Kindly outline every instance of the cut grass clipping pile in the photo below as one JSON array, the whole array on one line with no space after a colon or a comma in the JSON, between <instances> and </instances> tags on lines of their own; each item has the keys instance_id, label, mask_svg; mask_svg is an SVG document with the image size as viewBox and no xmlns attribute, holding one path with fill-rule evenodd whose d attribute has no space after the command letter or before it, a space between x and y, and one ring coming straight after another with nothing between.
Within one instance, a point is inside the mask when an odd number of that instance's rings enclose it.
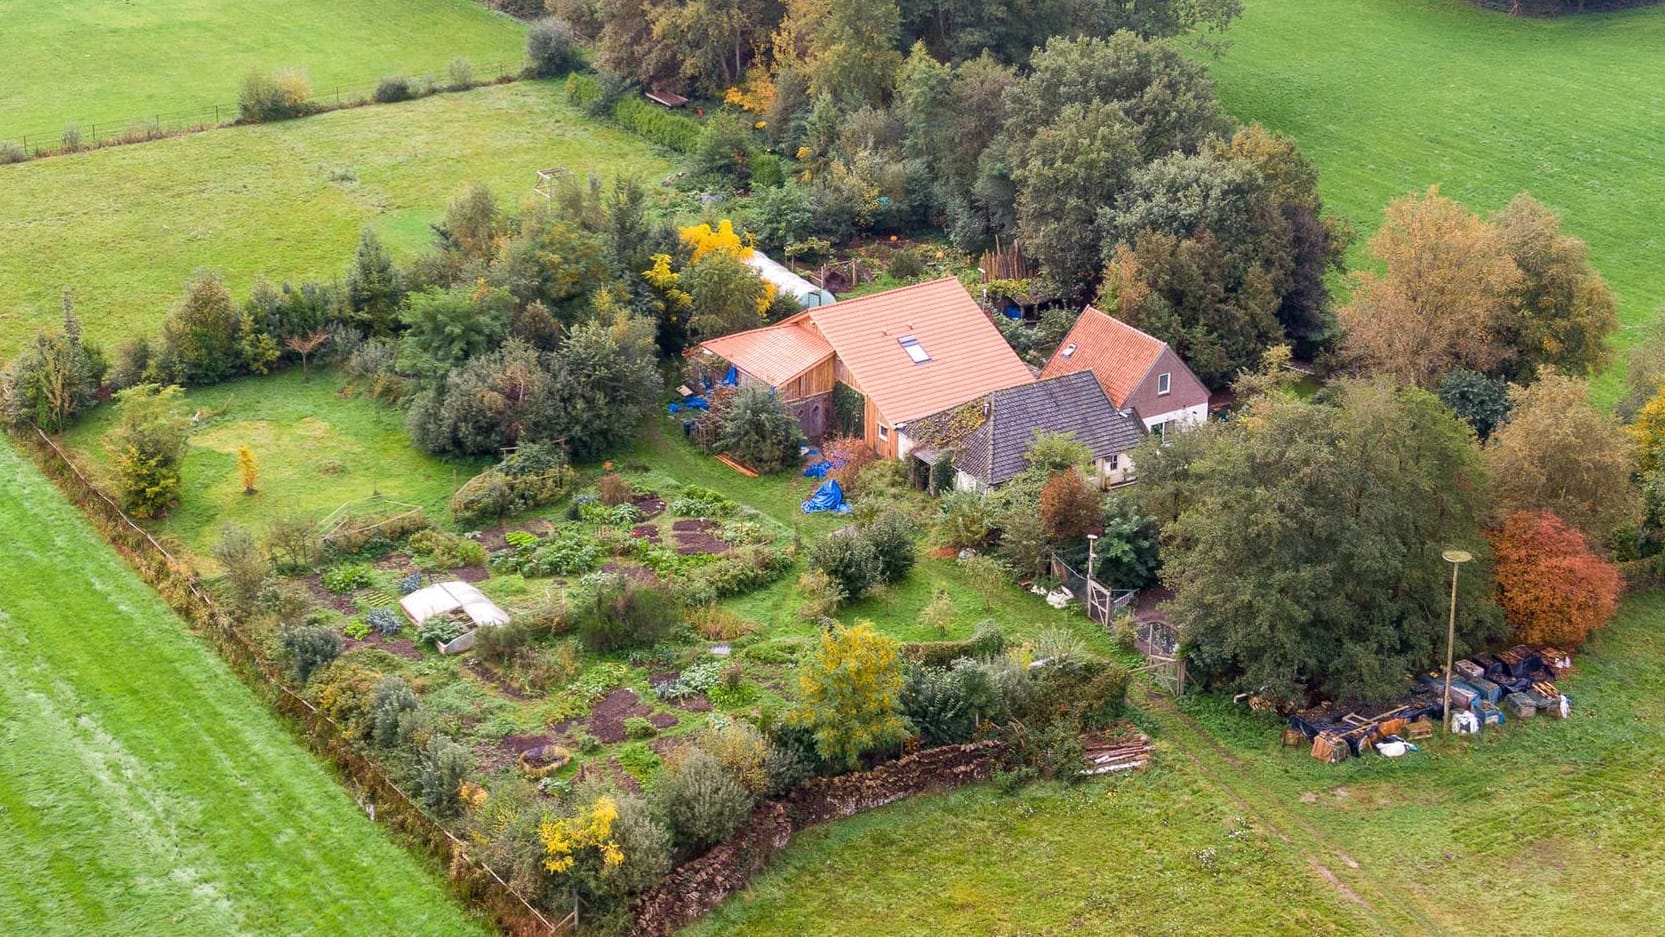
<instances>
[{"instance_id":1,"label":"cut grass clipping pile","mask_svg":"<svg viewBox=\"0 0 1665 937\"><path fill-rule=\"evenodd\" d=\"M483 934L449 898L437 875L389 839L363 814L326 770L291 738L270 713L107 546L54 488L9 445L0 444L0 527L8 537L0 562L7 597L0 605L0 904L0 934Z\"/></svg>"}]
</instances>

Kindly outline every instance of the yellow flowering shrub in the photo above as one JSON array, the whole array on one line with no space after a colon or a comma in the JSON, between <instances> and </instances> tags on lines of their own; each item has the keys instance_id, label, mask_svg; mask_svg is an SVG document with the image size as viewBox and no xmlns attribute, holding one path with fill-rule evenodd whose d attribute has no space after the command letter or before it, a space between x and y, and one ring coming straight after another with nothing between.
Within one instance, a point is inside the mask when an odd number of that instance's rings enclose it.
<instances>
[{"instance_id":1,"label":"yellow flowering shrub","mask_svg":"<svg viewBox=\"0 0 1665 937\"><path fill-rule=\"evenodd\" d=\"M540 825L539 836L546 852L545 869L559 875L570 871L585 851L591 851L599 858L603 868L618 866L624 862L624 853L613 837L613 825L618 817L618 805L612 797L603 796L571 817L547 818Z\"/></svg>"}]
</instances>

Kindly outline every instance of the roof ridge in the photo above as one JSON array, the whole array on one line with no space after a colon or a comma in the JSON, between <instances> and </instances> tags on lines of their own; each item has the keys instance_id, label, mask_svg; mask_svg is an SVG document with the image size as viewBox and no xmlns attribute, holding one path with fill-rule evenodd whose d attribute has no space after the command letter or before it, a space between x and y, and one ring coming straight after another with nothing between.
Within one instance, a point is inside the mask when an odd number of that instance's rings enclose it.
<instances>
[{"instance_id":1,"label":"roof ridge","mask_svg":"<svg viewBox=\"0 0 1665 937\"><path fill-rule=\"evenodd\" d=\"M946 275L935 279L918 282L856 297L845 299L829 304L805 309L799 314L812 314L818 312L835 312L854 304L858 304L867 300L890 296L928 286L935 286L947 281L952 281L965 289L963 284L959 283L958 278L951 275ZM970 297L970 290L965 291Z\"/></svg>"},{"instance_id":2,"label":"roof ridge","mask_svg":"<svg viewBox=\"0 0 1665 937\"><path fill-rule=\"evenodd\" d=\"M1167 342L1115 316L1101 310L1089 302L1084 308L1083 312L1092 312L1102 316L1114 323L1166 348L1171 347Z\"/></svg>"}]
</instances>

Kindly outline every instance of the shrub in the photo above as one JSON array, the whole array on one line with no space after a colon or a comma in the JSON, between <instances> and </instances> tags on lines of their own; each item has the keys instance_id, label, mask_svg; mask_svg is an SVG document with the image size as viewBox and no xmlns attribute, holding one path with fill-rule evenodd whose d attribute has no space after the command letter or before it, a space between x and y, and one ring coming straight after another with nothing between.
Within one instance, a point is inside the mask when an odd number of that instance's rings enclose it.
<instances>
[{"instance_id":1,"label":"shrub","mask_svg":"<svg viewBox=\"0 0 1665 937\"><path fill-rule=\"evenodd\" d=\"M518 513L565 497L577 482L577 473L566 464L564 455L554 446L533 444L524 446L501 463L480 473L466 483L453 495L449 507L458 523L467 525Z\"/></svg>"},{"instance_id":2,"label":"shrub","mask_svg":"<svg viewBox=\"0 0 1665 937\"><path fill-rule=\"evenodd\" d=\"M813 543L808 550L808 560L811 570L823 573L836 585L840 603L857 599L879 581L879 559L872 543L853 528L845 528L834 532Z\"/></svg>"},{"instance_id":3,"label":"shrub","mask_svg":"<svg viewBox=\"0 0 1665 937\"><path fill-rule=\"evenodd\" d=\"M551 78L574 71L581 63L572 27L566 22L555 17L542 17L533 22L528 30L526 42L527 74L534 78Z\"/></svg>"},{"instance_id":4,"label":"shrub","mask_svg":"<svg viewBox=\"0 0 1665 937\"><path fill-rule=\"evenodd\" d=\"M639 585L624 579L616 579L591 591L589 595L576 601L573 611L578 636L591 651L602 652L651 645L668 635L680 623L677 599L664 589Z\"/></svg>"},{"instance_id":5,"label":"shrub","mask_svg":"<svg viewBox=\"0 0 1665 937\"><path fill-rule=\"evenodd\" d=\"M971 740L975 728L977 714L972 711L959 674L977 672L973 670L957 671L920 667L912 670L900 693L900 709L927 747L961 743Z\"/></svg>"},{"instance_id":6,"label":"shrub","mask_svg":"<svg viewBox=\"0 0 1665 937\"><path fill-rule=\"evenodd\" d=\"M408 548L425 569L449 569L471 566L485 566L487 559L486 552L483 546L476 541L434 528L430 528L413 534L408 540Z\"/></svg>"},{"instance_id":7,"label":"shrub","mask_svg":"<svg viewBox=\"0 0 1665 937\"><path fill-rule=\"evenodd\" d=\"M750 157L751 183L753 191L780 187L785 184L786 177L780 156L760 150L752 153Z\"/></svg>"},{"instance_id":8,"label":"shrub","mask_svg":"<svg viewBox=\"0 0 1665 937\"><path fill-rule=\"evenodd\" d=\"M738 720L726 720L701 729L694 737L694 743L701 749L715 757L727 773L754 795L761 795L769 789L770 780L767 765L770 749L762 734L749 723Z\"/></svg>"},{"instance_id":9,"label":"shrub","mask_svg":"<svg viewBox=\"0 0 1665 937\"><path fill-rule=\"evenodd\" d=\"M623 727L627 739L636 740L644 740L653 738L658 735L658 730L650 720L642 717L629 717L624 720Z\"/></svg>"},{"instance_id":10,"label":"shrub","mask_svg":"<svg viewBox=\"0 0 1665 937\"><path fill-rule=\"evenodd\" d=\"M537 636L537 629L516 619L505 625L478 629L474 652L477 658L496 667L505 667L517 661Z\"/></svg>"},{"instance_id":11,"label":"shrub","mask_svg":"<svg viewBox=\"0 0 1665 937\"><path fill-rule=\"evenodd\" d=\"M312 570L322 558L323 546L317 527L316 519L307 515L296 513L287 513L274 518L268 525L264 541L278 571L286 573L294 573Z\"/></svg>"},{"instance_id":12,"label":"shrub","mask_svg":"<svg viewBox=\"0 0 1665 937\"><path fill-rule=\"evenodd\" d=\"M28 151L19 144L9 141L0 141L0 166L25 162L30 158Z\"/></svg>"},{"instance_id":13,"label":"shrub","mask_svg":"<svg viewBox=\"0 0 1665 937\"><path fill-rule=\"evenodd\" d=\"M582 110L594 114L593 108L601 101L604 93L602 86L593 76L575 72L568 76L564 86L568 103Z\"/></svg>"},{"instance_id":14,"label":"shrub","mask_svg":"<svg viewBox=\"0 0 1665 937\"><path fill-rule=\"evenodd\" d=\"M733 611L716 605L702 605L688 612L688 621L700 635L710 641L731 641L757 631L756 625L746 621Z\"/></svg>"},{"instance_id":15,"label":"shrub","mask_svg":"<svg viewBox=\"0 0 1665 937\"><path fill-rule=\"evenodd\" d=\"M117 395L121 411L120 423L107 438L106 444L113 458L117 486L127 510L140 519L161 516L177 501L181 490L180 464L184 457L189 429L189 419L178 405L180 388L145 384L130 388Z\"/></svg>"},{"instance_id":16,"label":"shrub","mask_svg":"<svg viewBox=\"0 0 1665 937\"><path fill-rule=\"evenodd\" d=\"M391 608L372 608L364 616L365 623L377 633L384 636L390 636L399 632L403 624L402 616L396 611Z\"/></svg>"},{"instance_id":17,"label":"shrub","mask_svg":"<svg viewBox=\"0 0 1665 937\"><path fill-rule=\"evenodd\" d=\"M1615 614L1621 585L1620 573L1611 563L1591 551L1584 535L1547 511L1511 513L1491 536L1494 549L1498 600L1518 642L1579 647Z\"/></svg>"},{"instance_id":18,"label":"shrub","mask_svg":"<svg viewBox=\"0 0 1665 937\"><path fill-rule=\"evenodd\" d=\"M377 745L388 748L407 743L415 730L420 713L420 702L407 682L399 676L385 676L373 688L370 707L371 737Z\"/></svg>"},{"instance_id":19,"label":"shrub","mask_svg":"<svg viewBox=\"0 0 1665 937\"><path fill-rule=\"evenodd\" d=\"M331 629L323 626L302 626L285 631L281 640L284 647L290 654L293 674L298 683L305 684L318 669L334 661L341 654L342 644L340 636Z\"/></svg>"},{"instance_id":20,"label":"shrub","mask_svg":"<svg viewBox=\"0 0 1665 937\"><path fill-rule=\"evenodd\" d=\"M738 507L737 503L712 490L696 486L688 486L668 504L669 512L678 517L705 518L723 517L733 513Z\"/></svg>"},{"instance_id":21,"label":"shrub","mask_svg":"<svg viewBox=\"0 0 1665 937\"><path fill-rule=\"evenodd\" d=\"M448 87L453 90L464 90L474 86L474 66L468 58L459 56L452 59L447 67Z\"/></svg>"},{"instance_id":22,"label":"shrub","mask_svg":"<svg viewBox=\"0 0 1665 937\"><path fill-rule=\"evenodd\" d=\"M990 508L986 498L979 493L963 491L949 491L940 498L937 519L938 528L945 543L957 549L976 549L985 545L991 535L993 524Z\"/></svg>"},{"instance_id":23,"label":"shrub","mask_svg":"<svg viewBox=\"0 0 1665 937\"><path fill-rule=\"evenodd\" d=\"M374 569L366 564L356 563L349 563L340 565L324 572L321 577L322 584L329 591L336 594L346 594L369 586L374 580Z\"/></svg>"},{"instance_id":24,"label":"shrub","mask_svg":"<svg viewBox=\"0 0 1665 937\"><path fill-rule=\"evenodd\" d=\"M615 121L653 143L682 154L692 153L698 145L701 134L701 125L693 119L673 113L637 97L622 97L614 104L612 114Z\"/></svg>"},{"instance_id":25,"label":"shrub","mask_svg":"<svg viewBox=\"0 0 1665 937\"><path fill-rule=\"evenodd\" d=\"M238 610L246 612L254 608L263 590L271 569L270 561L246 528L227 526L213 548L213 555L225 570L225 581L230 589L233 603Z\"/></svg>"},{"instance_id":26,"label":"shrub","mask_svg":"<svg viewBox=\"0 0 1665 937\"><path fill-rule=\"evenodd\" d=\"M863 530L862 534L872 546L877 561L876 577L879 582L889 584L899 582L910 572L917 560L916 529L912 521L902 512L893 510L881 515Z\"/></svg>"},{"instance_id":27,"label":"shrub","mask_svg":"<svg viewBox=\"0 0 1665 937\"><path fill-rule=\"evenodd\" d=\"M601 883L609 893L622 897L632 896L648 890L661 880L670 868L671 837L668 829L654 818L647 802L636 796L621 795L616 798L618 813L612 827L612 837L623 857L622 861L605 869L601 876Z\"/></svg>"},{"instance_id":28,"label":"shrub","mask_svg":"<svg viewBox=\"0 0 1665 937\"><path fill-rule=\"evenodd\" d=\"M428 618L417 627L416 639L419 643L436 645L446 644L458 638L468 630L462 623L446 615L441 615Z\"/></svg>"},{"instance_id":29,"label":"shrub","mask_svg":"<svg viewBox=\"0 0 1665 937\"><path fill-rule=\"evenodd\" d=\"M413 96L410 80L404 76L391 76L380 79L373 93L373 100L378 103L395 103L410 100Z\"/></svg>"},{"instance_id":30,"label":"shrub","mask_svg":"<svg viewBox=\"0 0 1665 937\"><path fill-rule=\"evenodd\" d=\"M418 761L416 784L422 805L440 817L453 816L461 812L461 785L472 765L472 757L464 746L442 735L436 734L430 738Z\"/></svg>"},{"instance_id":31,"label":"shrub","mask_svg":"<svg viewBox=\"0 0 1665 937\"><path fill-rule=\"evenodd\" d=\"M629 483L624 479L614 474L606 474L597 479L596 486L601 504L608 506L617 506L629 503L631 499L631 491Z\"/></svg>"},{"instance_id":32,"label":"shrub","mask_svg":"<svg viewBox=\"0 0 1665 937\"><path fill-rule=\"evenodd\" d=\"M589 571L601 563L602 556L595 543L579 531L569 529L556 532L554 536L541 542L520 565L522 575L535 576L572 575Z\"/></svg>"},{"instance_id":33,"label":"shrub","mask_svg":"<svg viewBox=\"0 0 1665 937\"><path fill-rule=\"evenodd\" d=\"M797 463L802 430L797 421L788 411L772 390L759 386L742 387L734 398L718 435L718 447L759 472L774 473Z\"/></svg>"},{"instance_id":34,"label":"shrub","mask_svg":"<svg viewBox=\"0 0 1665 937\"><path fill-rule=\"evenodd\" d=\"M343 728L347 735L356 739L368 738L371 731L370 709L373 689L380 676L378 672L356 660L341 658L320 670L308 693L320 711Z\"/></svg>"},{"instance_id":35,"label":"shrub","mask_svg":"<svg viewBox=\"0 0 1665 937\"><path fill-rule=\"evenodd\" d=\"M256 69L250 71L244 78L238 95L239 117L243 122L262 122L282 120L305 115L309 109L307 102L311 97L311 88L304 74L296 71L280 71L276 76Z\"/></svg>"},{"instance_id":36,"label":"shrub","mask_svg":"<svg viewBox=\"0 0 1665 937\"><path fill-rule=\"evenodd\" d=\"M413 572L401 578L396 586L401 596L408 595L423 587L424 577L421 572Z\"/></svg>"},{"instance_id":37,"label":"shrub","mask_svg":"<svg viewBox=\"0 0 1665 937\"><path fill-rule=\"evenodd\" d=\"M724 768L716 756L698 747L687 746L674 753L664 766L653 792L653 797L670 828L674 841L683 846L700 849L722 841L732 834L749 813L754 801L752 794Z\"/></svg>"},{"instance_id":38,"label":"shrub","mask_svg":"<svg viewBox=\"0 0 1665 937\"><path fill-rule=\"evenodd\" d=\"M362 640L368 637L372 630L368 622L361 619L349 620L343 627L343 635L347 638L355 640Z\"/></svg>"},{"instance_id":39,"label":"shrub","mask_svg":"<svg viewBox=\"0 0 1665 937\"><path fill-rule=\"evenodd\" d=\"M901 281L910 281L923 276L926 268L916 252L905 248L898 248L891 251L886 264L886 272L888 276Z\"/></svg>"},{"instance_id":40,"label":"shrub","mask_svg":"<svg viewBox=\"0 0 1665 937\"><path fill-rule=\"evenodd\" d=\"M813 622L832 617L842 601L842 591L837 581L823 569L812 569L802 574L797 583L797 589L803 600L798 609L798 616L807 621Z\"/></svg>"},{"instance_id":41,"label":"shrub","mask_svg":"<svg viewBox=\"0 0 1665 937\"><path fill-rule=\"evenodd\" d=\"M792 713L791 722L813 731L817 752L825 761L854 769L863 754L896 746L909 736L907 724L900 711L900 693L906 677L897 642L875 631L868 621L846 628L841 626L823 635L815 655L800 668L798 679L798 706Z\"/></svg>"},{"instance_id":42,"label":"shrub","mask_svg":"<svg viewBox=\"0 0 1665 937\"><path fill-rule=\"evenodd\" d=\"M1047 537L1054 542L1072 542L1081 540L1089 533L1098 534L1102 528L1100 513L1102 496L1079 473L1072 469L1053 474L1041 489L1039 508L1041 523Z\"/></svg>"}]
</instances>

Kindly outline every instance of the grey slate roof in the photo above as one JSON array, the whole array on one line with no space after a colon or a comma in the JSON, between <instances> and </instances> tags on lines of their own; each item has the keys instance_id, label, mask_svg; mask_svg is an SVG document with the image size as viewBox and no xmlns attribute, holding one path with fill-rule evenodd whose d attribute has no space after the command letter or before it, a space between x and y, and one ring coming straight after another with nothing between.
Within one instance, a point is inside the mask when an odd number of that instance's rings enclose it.
<instances>
[{"instance_id":1,"label":"grey slate roof","mask_svg":"<svg viewBox=\"0 0 1665 937\"><path fill-rule=\"evenodd\" d=\"M1070 433L1092 451L1094 459L1106 459L1129 450L1140 442L1144 434L1141 424L1131 415L1122 413L1112 404L1091 371L1083 371L990 393L987 420L961 442L954 466L990 485L1000 485L1025 469L1024 454L1038 433Z\"/></svg>"}]
</instances>

